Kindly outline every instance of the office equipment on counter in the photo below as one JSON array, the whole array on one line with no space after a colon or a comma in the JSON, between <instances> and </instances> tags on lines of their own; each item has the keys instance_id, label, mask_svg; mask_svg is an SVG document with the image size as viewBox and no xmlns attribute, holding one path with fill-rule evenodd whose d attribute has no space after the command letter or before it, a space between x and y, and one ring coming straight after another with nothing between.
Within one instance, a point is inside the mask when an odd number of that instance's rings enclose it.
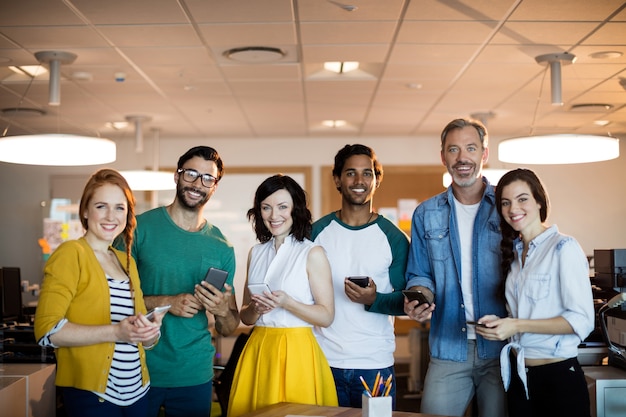
<instances>
[{"instance_id":1,"label":"office equipment on counter","mask_svg":"<svg viewBox=\"0 0 626 417\"><path fill-rule=\"evenodd\" d=\"M594 249L594 265L595 275L592 281L593 284L603 289L612 289L618 293L626 292L626 249Z\"/></svg>"},{"instance_id":2,"label":"office equipment on counter","mask_svg":"<svg viewBox=\"0 0 626 417\"><path fill-rule=\"evenodd\" d=\"M26 324L20 324L16 322L14 323L3 323L0 327L0 363L55 363L56 361L53 348L38 345L35 339L33 326Z\"/></svg>"},{"instance_id":3,"label":"office equipment on counter","mask_svg":"<svg viewBox=\"0 0 626 417\"><path fill-rule=\"evenodd\" d=\"M1 310L0 321L4 322L9 321L18 321L22 319L22 310L23 306L20 268L16 267L2 267L0 270L0 298Z\"/></svg>"},{"instance_id":4,"label":"office equipment on counter","mask_svg":"<svg viewBox=\"0 0 626 417\"><path fill-rule=\"evenodd\" d=\"M609 300L599 311L599 319L604 339L608 349L608 364L614 366L619 367L626 370L626 317L622 318L614 316L606 317L608 311L614 309L621 309L622 305L626 302L626 293L620 293Z\"/></svg>"}]
</instances>

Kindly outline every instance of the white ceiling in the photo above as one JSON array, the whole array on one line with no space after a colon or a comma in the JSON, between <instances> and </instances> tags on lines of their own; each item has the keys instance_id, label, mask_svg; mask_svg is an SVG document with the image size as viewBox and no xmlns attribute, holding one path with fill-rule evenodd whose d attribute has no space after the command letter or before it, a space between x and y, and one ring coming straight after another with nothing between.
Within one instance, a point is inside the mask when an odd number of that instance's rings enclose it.
<instances>
[{"instance_id":1,"label":"white ceiling","mask_svg":"<svg viewBox=\"0 0 626 417\"><path fill-rule=\"evenodd\" d=\"M0 109L31 108L45 111L44 115L0 113L0 128L7 136L37 133L68 133L105 136L114 139L133 138L133 125L118 131L106 125L133 115L145 115L144 131L155 127L167 138L245 137L249 138L437 135L452 118L492 113L486 120L492 136L503 137L547 133L571 133L616 134L626 132L626 91L619 81L626 78L626 3L620 0L158 0L4 0L0 8ZM77 54L75 62L61 65L61 106L48 106L48 80L18 76L6 67L38 64L34 54L40 51L62 51ZM562 108L550 104L550 70L534 60L538 55L569 52L577 57L576 63L562 66ZM286 56L269 63L237 62L222 55L228 49L251 46L281 48ZM333 76L322 68L324 61L359 61L362 69L355 75ZM571 111L573 104L605 103L612 106L609 110ZM346 128L324 128L321 122L327 119L347 120ZM594 58L591 54L607 51L621 51L622 57L607 59ZM611 123L598 128L593 122L602 119ZM125 73L125 81L116 81L115 73Z\"/></svg>"}]
</instances>

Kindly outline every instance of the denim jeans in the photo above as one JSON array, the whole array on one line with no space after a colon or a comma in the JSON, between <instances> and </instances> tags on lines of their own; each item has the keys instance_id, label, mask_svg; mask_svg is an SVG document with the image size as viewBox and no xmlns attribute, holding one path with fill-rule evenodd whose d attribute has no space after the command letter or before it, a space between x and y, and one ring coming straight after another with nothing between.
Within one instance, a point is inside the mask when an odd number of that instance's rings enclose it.
<instances>
[{"instance_id":1,"label":"denim jeans","mask_svg":"<svg viewBox=\"0 0 626 417\"><path fill-rule=\"evenodd\" d=\"M119 406L102 399L92 392L71 387L59 387L62 393L65 414L69 417L82 417L86 416L93 417L149 417L148 412L148 403L146 395L131 405L127 406Z\"/></svg>"},{"instance_id":2,"label":"denim jeans","mask_svg":"<svg viewBox=\"0 0 626 417\"><path fill-rule=\"evenodd\" d=\"M147 396L150 404L150 417L158 417L161 406L165 407L165 417L209 417L212 405L212 381L207 383L194 386L167 388L157 387L151 386Z\"/></svg>"},{"instance_id":3,"label":"denim jeans","mask_svg":"<svg viewBox=\"0 0 626 417\"><path fill-rule=\"evenodd\" d=\"M392 397L392 409L395 410L396 398L396 383L394 366L381 369L351 369L331 368L335 382L338 398L339 406L361 408L362 406L362 394L366 391L359 377L362 376L369 388L373 390L374 382L379 371L383 384L391 374L392 376L392 383L390 391L388 395Z\"/></svg>"},{"instance_id":4,"label":"denim jeans","mask_svg":"<svg viewBox=\"0 0 626 417\"><path fill-rule=\"evenodd\" d=\"M437 414L449 416L463 416L472 399L476 394L478 407L479 417L503 417L507 416L505 394L501 380L499 359L478 359L475 340L468 340L468 346L467 361L461 362L442 360L431 357L425 380L420 413Z\"/></svg>"}]
</instances>

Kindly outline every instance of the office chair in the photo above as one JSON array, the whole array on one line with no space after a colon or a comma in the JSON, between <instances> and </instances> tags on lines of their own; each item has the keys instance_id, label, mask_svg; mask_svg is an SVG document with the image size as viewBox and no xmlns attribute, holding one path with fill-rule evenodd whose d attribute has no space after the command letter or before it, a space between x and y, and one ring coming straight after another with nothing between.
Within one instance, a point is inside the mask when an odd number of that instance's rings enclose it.
<instances>
[{"instance_id":1,"label":"office chair","mask_svg":"<svg viewBox=\"0 0 626 417\"><path fill-rule=\"evenodd\" d=\"M219 370L218 374L213 380L213 385L221 410L221 417L227 417L229 397L236 367L242 351L250 335L251 331L247 333L242 332L237 338L233 346L229 359L224 367L214 367L214 369Z\"/></svg>"}]
</instances>

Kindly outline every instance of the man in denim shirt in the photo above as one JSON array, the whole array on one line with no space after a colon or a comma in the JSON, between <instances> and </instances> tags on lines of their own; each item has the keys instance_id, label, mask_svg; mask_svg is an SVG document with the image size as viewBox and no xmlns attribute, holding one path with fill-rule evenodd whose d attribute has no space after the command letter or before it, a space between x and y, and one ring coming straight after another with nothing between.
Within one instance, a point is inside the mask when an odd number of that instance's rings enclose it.
<instances>
[{"instance_id":1,"label":"man in denim shirt","mask_svg":"<svg viewBox=\"0 0 626 417\"><path fill-rule=\"evenodd\" d=\"M405 299L404 309L409 317L420 322L431 319L429 341L431 357L422 395L421 413L462 416L476 394L480 417L498 417L506 415L505 396L500 376L499 355L504 343L487 340L476 335L474 321L486 314L494 314L503 317L507 315L504 301L500 295L500 241L499 220L493 187L482 175L482 165L488 161L487 131L480 122L464 119L455 119L446 126L441 135L441 158L452 178L452 184L446 191L423 202L415 210L412 221L411 240L407 270L407 288L422 291L431 304L423 304Z\"/></svg>"}]
</instances>

